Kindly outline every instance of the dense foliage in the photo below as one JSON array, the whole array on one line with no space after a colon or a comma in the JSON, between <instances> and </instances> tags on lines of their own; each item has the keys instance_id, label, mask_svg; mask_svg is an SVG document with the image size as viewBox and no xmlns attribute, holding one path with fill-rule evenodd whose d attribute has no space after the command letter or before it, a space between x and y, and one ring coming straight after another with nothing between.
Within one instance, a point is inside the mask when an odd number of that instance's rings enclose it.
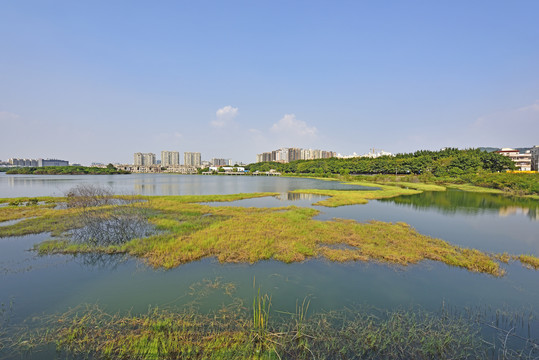
<instances>
[{"instance_id":1,"label":"dense foliage","mask_svg":"<svg viewBox=\"0 0 539 360\"><path fill-rule=\"evenodd\" d=\"M267 162L255 163L248 166L249 171L266 171L273 169L285 173L335 174L420 174L429 173L437 177L448 176L454 176L482 171L491 172L498 172L515 169L514 164L508 157L495 153L474 149L461 150L453 148L450 148L438 151L429 151L423 150L412 153L374 158L357 158L345 159L335 158L311 160L299 160L288 163Z\"/></svg>"},{"instance_id":2,"label":"dense foliage","mask_svg":"<svg viewBox=\"0 0 539 360\"><path fill-rule=\"evenodd\" d=\"M6 172L6 174L48 175L101 175L124 174L129 174L130 172L122 170L117 169L113 167L101 168L96 167L74 166L49 166L45 167L29 167L13 168Z\"/></svg>"}]
</instances>

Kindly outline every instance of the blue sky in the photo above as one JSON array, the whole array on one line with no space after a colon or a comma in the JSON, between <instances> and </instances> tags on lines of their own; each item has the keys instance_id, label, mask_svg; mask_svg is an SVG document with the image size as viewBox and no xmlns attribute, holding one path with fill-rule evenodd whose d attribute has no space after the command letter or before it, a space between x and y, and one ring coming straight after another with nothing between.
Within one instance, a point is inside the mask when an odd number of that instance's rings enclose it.
<instances>
[{"instance_id":1,"label":"blue sky","mask_svg":"<svg viewBox=\"0 0 539 360\"><path fill-rule=\"evenodd\" d=\"M87 164L94 162L133 162L133 152L200 151L204 160L217 157L253 162L257 153L283 147L306 147L337 151L343 154L367 152L372 147L396 153L445 147L514 146L539 146L539 1L107 1L4 1L0 3L0 160L16 157L54 157Z\"/></svg>"}]
</instances>

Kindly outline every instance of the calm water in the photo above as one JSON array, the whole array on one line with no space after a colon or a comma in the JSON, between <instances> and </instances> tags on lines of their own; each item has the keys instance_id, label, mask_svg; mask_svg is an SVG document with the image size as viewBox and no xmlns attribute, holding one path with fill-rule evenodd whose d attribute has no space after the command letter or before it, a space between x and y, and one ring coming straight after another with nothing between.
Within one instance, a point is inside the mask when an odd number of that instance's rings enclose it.
<instances>
[{"instance_id":1,"label":"calm water","mask_svg":"<svg viewBox=\"0 0 539 360\"><path fill-rule=\"evenodd\" d=\"M232 302L234 298L242 298L247 308L252 300L254 279L264 292L271 294L273 309L294 312L297 300L311 299L310 311L338 309L355 304L365 304L384 309L419 307L435 311L445 304L461 309L468 307L513 309L517 311L535 311L539 305L539 272L527 269L516 263L506 265L507 276L499 278L478 274L432 262L426 262L404 268L373 263L357 263L337 264L315 259L301 263L285 264L274 261L265 261L254 264L220 264L212 258L184 265L169 271L151 269L136 259L121 257L54 256L38 257L29 250L33 244L48 239L46 234L0 239L0 303L13 302L11 324L19 324L33 316L62 312L81 303L99 304L110 311L146 312L149 306L176 307L195 305L202 311L213 310ZM538 202L513 199L495 195L468 193L453 190L445 192L432 192L381 201L372 201L367 204L334 208L316 207L320 212L317 219L326 220L336 217L364 221L375 220L408 222L421 233L441 238L455 244L493 252L528 253L539 255L539 239ZM98 176L9 176L2 174L0 178L0 197L51 195L61 195L69 188L81 182L110 186L116 193L159 194L183 195L269 191L283 193L278 197L243 200L218 206L310 206L322 197L286 194L290 190L302 188L348 188L335 182L286 178L156 175ZM225 284L234 284L232 295L224 293ZM534 322L532 337L539 338L539 326Z\"/></svg>"},{"instance_id":2,"label":"calm water","mask_svg":"<svg viewBox=\"0 0 539 360\"><path fill-rule=\"evenodd\" d=\"M62 196L70 189L79 184L90 184L110 188L115 194L126 195L134 194L145 195L200 195L263 192L278 192L285 193L292 190L309 188L330 189L357 189L362 187L342 184L332 181L327 181L281 177L222 176L203 176L164 174L99 175L8 175L0 172L0 198L9 197L38 196Z\"/></svg>"}]
</instances>

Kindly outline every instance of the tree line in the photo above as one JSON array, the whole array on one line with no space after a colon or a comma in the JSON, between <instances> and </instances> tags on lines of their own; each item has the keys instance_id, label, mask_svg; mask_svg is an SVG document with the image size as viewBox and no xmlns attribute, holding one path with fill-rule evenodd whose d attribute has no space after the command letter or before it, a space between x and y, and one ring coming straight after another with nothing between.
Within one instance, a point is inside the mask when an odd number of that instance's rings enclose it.
<instances>
[{"instance_id":1,"label":"tree line","mask_svg":"<svg viewBox=\"0 0 539 360\"><path fill-rule=\"evenodd\" d=\"M450 176L457 176L465 174L481 172L501 172L515 169L515 165L511 159L498 153L488 152L478 149L469 149L461 150L454 148L448 148L438 151L421 150L413 153L398 154L394 156L384 156L376 158L368 158L362 157L346 159L336 158L309 160L297 160L289 163L265 162L249 164L246 168L251 171L267 171L274 169L283 173L312 174L318 175L329 174L339 174L343 175L358 174L431 174L437 177Z\"/></svg>"},{"instance_id":2,"label":"tree line","mask_svg":"<svg viewBox=\"0 0 539 360\"><path fill-rule=\"evenodd\" d=\"M102 175L125 174L130 174L130 172L117 169L111 164L105 168L78 166L57 166L35 167L27 167L13 168L7 171L6 174L14 174L37 175Z\"/></svg>"}]
</instances>

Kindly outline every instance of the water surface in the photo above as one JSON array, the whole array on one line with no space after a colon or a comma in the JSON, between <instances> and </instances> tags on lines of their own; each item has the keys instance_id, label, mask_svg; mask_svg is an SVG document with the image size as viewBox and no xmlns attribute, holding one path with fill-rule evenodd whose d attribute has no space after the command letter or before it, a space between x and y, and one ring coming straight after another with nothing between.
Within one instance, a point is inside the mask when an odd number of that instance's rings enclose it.
<instances>
[{"instance_id":1,"label":"water surface","mask_svg":"<svg viewBox=\"0 0 539 360\"><path fill-rule=\"evenodd\" d=\"M539 305L539 272L527 269L516 263L504 265L508 274L500 279L428 261L406 267L364 262L338 264L315 258L301 263L286 264L275 261L264 261L254 264L221 264L211 257L166 271L149 267L140 260L122 256L38 256L29 249L35 244L48 238L48 234L35 235L0 239L0 303L13 303L12 324L20 324L31 317L61 312L85 303L96 304L111 312L145 313L151 305L175 309L186 306L195 307L203 311L212 311L240 299L248 309L258 286L264 292L272 295L273 310L294 312L297 300L311 299L310 312L326 311L362 304L382 309L421 308L434 311L447 304L455 308L510 309L519 312L533 312ZM409 223L421 233L440 238L455 244L491 252L528 253L539 255L539 222L537 218L537 201L508 198L500 195L467 193L462 191L432 192L371 202L367 204L330 208L311 205L325 197L287 193L294 189L321 188L345 189L350 187L331 181L289 178L159 175L152 174L100 176L8 176L3 173L0 177L0 197L17 196L62 195L65 190L82 182L109 186L117 193L132 193L149 195L228 194L243 192L280 192L280 196L211 204L217 206L312 206L321 212L316 219L329 220L335 217L353 219L363 222L374 220ZM536 338L539 334L539 327L536 321L530 328ZM33 358L44 358L48 356L36 354Z\"/></svg>"}]
</instances>

